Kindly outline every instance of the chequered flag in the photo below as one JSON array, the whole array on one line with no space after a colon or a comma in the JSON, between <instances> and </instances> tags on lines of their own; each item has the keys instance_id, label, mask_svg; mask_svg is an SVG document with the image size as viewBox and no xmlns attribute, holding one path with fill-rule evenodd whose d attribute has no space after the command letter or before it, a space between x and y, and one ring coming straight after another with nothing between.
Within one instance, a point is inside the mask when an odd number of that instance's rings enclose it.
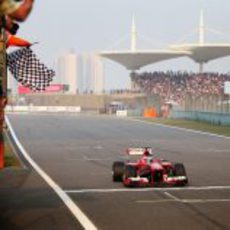
<instances>
[{"instance_id":1,"label":"chequered flag","mask_svg":"<svg viewBox=\"0 0 230 230\"><path fill-rule=\"evenodd\" d=\"M7 64L11 73L13 74L14 78L24 86L29 88L34 91L44 91L47 86L49 86L49 85L53 78L55 74L54 70L49 69L42 63L39 60L34 53L30 48L23 48L15 51L7 55Z\"/></svg>"}]
</instances>

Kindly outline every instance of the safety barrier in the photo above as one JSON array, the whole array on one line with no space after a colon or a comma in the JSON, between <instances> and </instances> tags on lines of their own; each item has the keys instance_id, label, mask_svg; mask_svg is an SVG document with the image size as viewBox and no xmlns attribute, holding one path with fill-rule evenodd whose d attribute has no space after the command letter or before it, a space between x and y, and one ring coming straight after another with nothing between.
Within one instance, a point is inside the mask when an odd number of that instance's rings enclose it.
<instances>
[{"instance_id":1,"label":"safety barrier","mask_svg":"<svg viewBox=\"0 0 230 230\"><path fill-rule=\"evenodd\" d=\"M8 105L5 110L7 111L5 112L66 112L77 113L81 112L81 107L79 106L45 106L12 106Z\"/></svg>"},{"instance_id":2,"label":"safety barrier","mask_svg":"<svg viewBox=\"0 0 230 230\"><path fill-rule=\"evenodd\" d=\"M230 125L230 116L229 114L221 113L202 112L194 111L186 111L188 112L182 111L172 111L171 110L170 115L171 118L186 119L192 120L209 122L209 123L221 125Z\"/></svg>"},{"instance_id":3,"label":"safety barrier","mask_svg":"<svg viewBox=\"0 0 230 230\"><path fill-rule=\"evenodd\" d=\"M116 116L121 117L127 117L128 113L128 111L126 110L117 110L116 112Z\"/></svg>"}]
</instances>

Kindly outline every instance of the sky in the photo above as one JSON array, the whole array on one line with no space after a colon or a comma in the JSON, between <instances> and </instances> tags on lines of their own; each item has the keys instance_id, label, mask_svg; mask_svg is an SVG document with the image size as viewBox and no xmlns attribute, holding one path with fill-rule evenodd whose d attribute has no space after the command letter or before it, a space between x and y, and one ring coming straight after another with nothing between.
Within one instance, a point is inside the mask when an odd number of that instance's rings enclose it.
<instances>
[{"instance_id":1,"label":"sky","mask_svg":"<svg viewBox=\"0 0 230 230\"><path fill-rule=\"evenodd\" d=\"M33 47L39 58L50 67L55 69L57 57L70 50L74 50L78 54L116 49L116 50L129 49L130 45L129 34L130 34L132 17L135 16L138 36L137 43L137 48L146 49L166 48L169 44L176 44L181 41L194 42L198 41L198 34L193 34L187 37L185 36L198 27L200 9L203 8L205 26L223 32L218 34L209 33L205 34L205 41L211 41L230 42L230 0L160 0L118 0L114 1L108 0L51 0L43 1L37 0L34 5L34 9L26 22L22 23L18 35L32 42L39 42L39 44ZM105 60L105 75L106 89L123 89L129 87L129 72L125 68L114 62ZM176 70L198 71L198 65L188 58L179 58L150 65L140 70L140 72L147 71ZM230 71L230 58L226 57L209 63L205 67L205 71L212 71L225 73Z\"/></svg>"}]
</instances>

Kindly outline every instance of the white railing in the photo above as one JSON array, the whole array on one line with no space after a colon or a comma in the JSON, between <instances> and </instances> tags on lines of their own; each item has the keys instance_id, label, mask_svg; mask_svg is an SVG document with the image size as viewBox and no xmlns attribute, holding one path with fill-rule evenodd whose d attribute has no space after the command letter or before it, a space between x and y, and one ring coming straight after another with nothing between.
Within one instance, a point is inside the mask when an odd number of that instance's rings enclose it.
<instances>
[{"instance_id":1,"label":"white railing","mask_svg":"<svg viewBox=\"0 0 230 230\"><path fill-rule=\"evenodd\" d=\"M10 112L66 112L77 113L81 112L81 107L79 106L13 106L7 105L5 111Z\"/></svg>"}]
</instances>

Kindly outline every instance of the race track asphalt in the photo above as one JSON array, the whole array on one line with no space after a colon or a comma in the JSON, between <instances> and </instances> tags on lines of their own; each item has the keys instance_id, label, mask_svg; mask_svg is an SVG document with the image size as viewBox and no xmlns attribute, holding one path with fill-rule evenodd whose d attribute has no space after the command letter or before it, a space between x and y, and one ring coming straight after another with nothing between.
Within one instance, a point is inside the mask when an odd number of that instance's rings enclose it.
<instances>
[{"instance_id":1,"label":"race track asphalt","mask_svg":"<svg viewBox=\"0 0 230 230\"><path fill-rule=\"evenodd\" d=\"M230 210L230 139L166 127L132 120L101 116L90 116L55 114L51 115L39 114L10 114L9 117L16 134L23 146L37 164L69 195L76 204L95 225L99 229L106 229L110 230L117 229L194 229L198 230L209 229L230 229L230 220L229 216ZM184 162L189 179L189 186L181 189L125 189L121 183L113 183L111 177L111 167L113 161L124 157L125 150L129 147L138 147L141 146L151 146L155 155L176 162ZM39 191L43 194L40 198L40 207L30 205L29 210L26 203L29 198L25 196L25 203L20 203L20 210L26 214L23 218L13 210L10 211L18 217L13 218L15 222L20 221L26 221L26 216L30 217L28 210L35 213L39 212L39 208L47 213L47 219L51 218L50 224L55 223L55 229L81 229L80 224L74 218L62 202L42 179L38 176L34 170L30 170L28 178L21 185L34 194ZM7 211L7 202L4 207ZM19 226L24 225L20 222Z\"/></svg>"}]
</instances>

